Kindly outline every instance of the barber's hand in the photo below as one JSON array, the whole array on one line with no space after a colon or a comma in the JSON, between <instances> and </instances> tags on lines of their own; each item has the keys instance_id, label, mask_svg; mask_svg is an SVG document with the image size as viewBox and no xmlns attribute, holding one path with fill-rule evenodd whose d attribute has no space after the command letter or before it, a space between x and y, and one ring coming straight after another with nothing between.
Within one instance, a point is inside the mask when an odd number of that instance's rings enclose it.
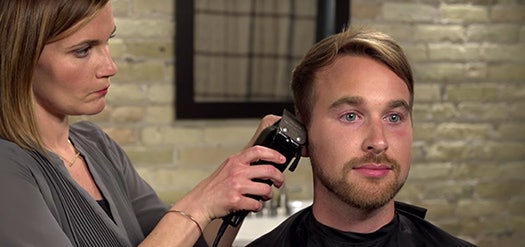
<instances>
[{"instance_id":1,"label":"barber's hand","mask_svg":"<svg viewBox=\"0 0 525 247\"><path fill-rule=\"evenodd\" d=\"M261 121L256 132L245 149L238 153L227 158L214 173L202 181L173 207L187 212L195 218L203 227L208 224L211 220L225 216L230 213L243 210L252 211L259 211L262 207L262 202L247 196L248 195L260 196L263 200L268 200L272 198L272 187L266 183L256 182L252 179L271 180L274 186L278 188L284 183L284 176L278 169L271 165L264 165L250 166L251 163L262 160L279 164L285 164L286 158L278 152L272 149L261 146L253 146L254 142L263 129L275 123L281 117L273 115L267 115Z\"/></svg>"},{"instance_id":2,"label":"barber's hand","mask_svg":"<svg viewBox=\"0 0 525 247\"><path fill-rule=\"evenodd\" d=\"M262 119L260 122L256 131L250 140L247 144L246 148L253 146L253 145L260 134L264 129L272 125L282 118L280 116L269 114L262 118Z\"/></svg>"},{"instance_id":3,"label":"barber's hand","mask_svg":"<svg viewBox=\"0 0 525 247\"><path fill-rule=\"evenodd\" d=\"M284 176L278 169L271 165L264 165L250 166L250 163L262 160L282 164L286 161L286 158L276 151L262 146L254 146L245 149L241 152L226 159L217 170L208 177L199 183L196 187L177 203L173 207L187 212L197 219L202 226L207 225L211 220L222 217L232 212L243 210L254 211L258 211L263 207L261 202L245 195L253 195L262 197L263 200L268 200L272 198L272 190L271 186L265 183L251 181L255 179L271 180L278 189L284 183Z\"/></svg>"}]
</instances>

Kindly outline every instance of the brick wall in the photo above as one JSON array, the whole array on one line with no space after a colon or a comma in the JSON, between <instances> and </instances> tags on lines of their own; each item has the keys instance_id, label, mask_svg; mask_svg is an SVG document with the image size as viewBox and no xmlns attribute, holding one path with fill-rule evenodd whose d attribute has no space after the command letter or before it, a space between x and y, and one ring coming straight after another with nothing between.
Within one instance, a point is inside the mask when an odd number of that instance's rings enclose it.
<instances>
[{"instance_id":1,"label":"brick wall","mask_svg":"<svg viewBox=\"0 0 525 247\"><path fill-rule=\"evenodd\" d=\"M416 81L414 124L413 164L409 180L397 198L429 208L428 219L452 233L483 246L525 246L521 237L525 236L525 101L525 0L407 0L385 1L353 0L352 5L352 24L371 26L391 34L402 44L412 62ZM107 108L97 116L81 118L97 122L126 149L138 170L167 203L175 201L218 166L225 158L241 149L257 125L258 120L238 120L188 121L174 120L173 112L174 96L174 0L112 0L117 23L117 36L111 43L113 57L121 70L112 81ZM292 199L305 199L311 196L311 176L308 164L305 159L295 173L287 173L287 188Z\"/></svg>"}]
</instances>

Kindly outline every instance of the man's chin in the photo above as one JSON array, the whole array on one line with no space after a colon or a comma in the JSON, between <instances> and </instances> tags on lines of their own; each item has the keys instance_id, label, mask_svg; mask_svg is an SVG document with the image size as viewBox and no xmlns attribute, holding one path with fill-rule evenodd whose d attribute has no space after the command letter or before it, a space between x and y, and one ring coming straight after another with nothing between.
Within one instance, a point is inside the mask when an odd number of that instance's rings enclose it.
<instances>
[{"instance_id":1,"label":"man's chin","mask_svg":"<svg viewBox=\"0 0 525 247\"><path fill-rule=\"evenodd\" d=\"M366 179L365 183L349 183L346 189L335 191L338 195L338 197L346 203L356 208L367 211L374 210L382 207L392 201L402 187L402 184L400 185L394 181L390 180L389 182L381 181L381 179Z\"/></svg>"}]
</instances>

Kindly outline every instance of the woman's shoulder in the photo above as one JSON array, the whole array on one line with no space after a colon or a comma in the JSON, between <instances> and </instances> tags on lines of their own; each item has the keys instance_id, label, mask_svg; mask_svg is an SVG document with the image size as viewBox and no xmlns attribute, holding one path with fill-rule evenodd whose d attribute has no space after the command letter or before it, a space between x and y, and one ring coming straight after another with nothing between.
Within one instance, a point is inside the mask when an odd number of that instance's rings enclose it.
<instances>
[{"instance_id":1,"label":"woman's shoulder","mask_svg":"<svg viewBox=\"0 0 525 247\"><path fill-rule=\"evenodd\" d=\"M27 151L16 144L16 143L0 138L0 158L1 156L3 160L18 157L25 156L27 155Z\"/></svg>"},{"instance_id":2,"label":"woman's shoulder","mask_svg":"<svg viewBox=\"0 0 525 247\"><path fill-rule=\"evenodd\" d=\"M22 148L15 143L4 139L0 139L0 156L2 160L0 167L0 177L2 177L6 174L15 173L19 174L20 171L30 171L32 166L30 164L34 163L28 151Z\"/></svg>"}]
</instances>

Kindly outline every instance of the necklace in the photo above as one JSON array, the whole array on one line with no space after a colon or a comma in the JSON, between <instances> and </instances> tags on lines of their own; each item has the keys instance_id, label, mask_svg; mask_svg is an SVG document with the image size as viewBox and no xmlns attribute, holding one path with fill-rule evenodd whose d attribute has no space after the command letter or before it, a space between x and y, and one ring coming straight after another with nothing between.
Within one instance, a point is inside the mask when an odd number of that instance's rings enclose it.
<instances>
[{"instance_id":1,"label":"necklace","mask_svg":"<svg viewBox=\"0 0 525 247\"><path fill-rule=\"evenodd\" d=\"M57 153L57 154L61 159L67 163L68 167L72 167L77 160L80 154L79 152L72 144L68 138L68 141L73 147L75 151L75 155L72 161L70 161L64 158L64 157Z\"/></svg>"}]
</instances>

